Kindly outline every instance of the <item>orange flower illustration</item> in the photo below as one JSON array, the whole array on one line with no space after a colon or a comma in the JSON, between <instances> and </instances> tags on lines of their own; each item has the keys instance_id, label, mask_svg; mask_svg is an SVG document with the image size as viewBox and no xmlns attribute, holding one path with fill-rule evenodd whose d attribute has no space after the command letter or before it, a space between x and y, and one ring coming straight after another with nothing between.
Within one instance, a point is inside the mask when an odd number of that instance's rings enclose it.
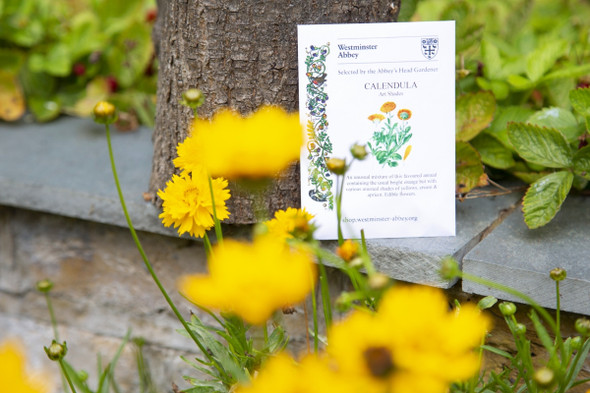
<instances>
[{"instance_id":1,"label":"orange flower illustration","mask_svg":"<svg viewBox=\"0 0 590 393\"><path fill-rule=\"evenodd\" d=\"M393 102L386 102L381 106L380 110L384 113L388 113L392 111L396 108L396 104Z\"/></svg>"},{"instance_id":2,"label":"orange flower illustration","mask_svg":"<svg viewBox=\"0 0 590 393\"><path fill-rule=\"evenodd\" d=\"M385 119L385 116L381 114L373 114L369 116L368 119L369 120L371 121L378 120L380 121Z\"/></svg>"},{"instance_id":3,"label":"orange flower illustration","mask_svg":"<svg viewBox=\"0 0 590 393\"><path fill-rule=\"evenodd\" d=\"M407 120L411 118L412 112L408 109L402 109L398 111L398 118L401 120Z\"/></svg>"}]
</instances>

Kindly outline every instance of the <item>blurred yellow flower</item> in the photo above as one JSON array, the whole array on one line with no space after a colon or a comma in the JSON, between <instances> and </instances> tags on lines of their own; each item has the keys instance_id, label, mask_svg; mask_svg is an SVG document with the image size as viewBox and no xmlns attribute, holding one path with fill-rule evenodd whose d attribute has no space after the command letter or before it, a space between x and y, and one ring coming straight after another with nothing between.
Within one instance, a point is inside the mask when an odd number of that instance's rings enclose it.
<instances>
[{"instance_id":1,"label":"blurred yellow flower","mask_svg":"<svg viewBox=\"0 0 590 393\"><path fill-rule=\"evenodd\" d=\"M342 379L340 375L327 363L325 358L314 355L305 356L299 363L283 352L269 359L249 386L241 386L236 389L235 393L355 393L364 393L358 385Z\"/></svg>"},{"instance_id":2,"label":"blurred yellow flower","mask_svg":"<svg viewBox=\"0 0 590 393\"><path fill-rule=\"evenodd\" d=\"M280 210L275 212L274 218L268 221L264 222L264 224L268 230L268 234L283 241L287 239L298 238L302 239L307 238L307 234L312 230L310 223L314 216L309 213L304 209L288 208L285 210Z\"/></svg>"},{"instance_id":3,"label":"blurred yellow flower","mask_svg":"<svg viewBox=\"0 0 590 393\"><path fill-rule=\"evenodd\" d=\"M277 310L303 301L314 285L316 278L315 266L311 254L303 249L290 247L270 236L255 237L254 243L247 243L234 240L225 240L223 244L215 247L209 260L209 274L187 276L181 279L179 286L181 292L192 302L200 306L238 315L247 322L253 324L262 324Z\"/></svg>"},{"instance_id":4,"label":"blurred yellow flower","mask_svg":"<svg viewBox=\"0 0 590 393\"><path fill-rule=\"evenodd\" d=\"M5 341L0 344L0 392L13 393L44 393L49 391L48 384L40 375L35 376L27 373L25 369L26 363L24 352L18 343L14 341Z\"/></svg>"},{"instance_id":5,"label":"blurred yellow flower","mask_svg":"<svg viewBox=\"0 0 590 393\"><path fill-rule=\"evenodd\" d=\"M194 122L189 136L177 148L178 157L173 161L176 167L190 171L196 166L203 165L212 176L222 176L229 179L248 178L252 179L274 177L291 163L299 158L301 146L303 142L303 130L297 114L289 114L279 107L266 106L249 116L244 118L232 111L226 109L216 113L211 121L198 119Z\"/></svg>"},{"instance_id":6,"label":"blurred yellow flower","mask_svg":"<svg viewBox=\"0 0 590 393\"><path fill-rule=\"evenodd\" d=\"M185 172L180 175L173 175L172 179L167 182L165 190L159 190L158 195L163 201L163 211L159 216L166 227L174 225L180 235L187 232L192 236L203 237L206 231L214 225L213 206L208 176L203 168L194 167L192 173ZM228 184L226 180L221 178L212 179L212 183L217 219L222 220L228 218L229 214L225 202L230 196L230 191L226 188Z\"/></svg>"},{"instance_id":7,"label":"blurred yellow flower","mask_svg":"<svg viewBox=\"0 0 590 393\"><path fill-rule=\"evenodd\" d=\"M341 257L344 261L349 262L355 258L359 256L360 247L359 242L348 239L345 240L341 246L337 247L336 254Z\"/></svg>"},{"instance_id":8,"label":"blurred yellow flower","mask_svg":"<svg viewBox=\"0 0 590 393\"><path fill-rule=\"evenodd\" d=\"M380 110L384 113L388 113L392 111L396 108L396 104L393 102L386 102L381 106Z\"/></svg>"},{"instance_id":9,"label":"blurred yellow flower","mask_svg":"<svg viewBox=\"0 0 590 393\"><path fill-rule=\"evenodd\" d=\"M442 393L448 391L450 383L467 379L479 370L479 359L474 349L478 346L490 327L490 322L475 306L467 304L455 311L449 311L445 295L438 289L420 286L396 286L386 292L375 314L358 311L339 323L333 325L328 334L328 352L333 358L343 374L366 382L366 392L389 391L400 393Z\"/></svg>"}]
</instances>

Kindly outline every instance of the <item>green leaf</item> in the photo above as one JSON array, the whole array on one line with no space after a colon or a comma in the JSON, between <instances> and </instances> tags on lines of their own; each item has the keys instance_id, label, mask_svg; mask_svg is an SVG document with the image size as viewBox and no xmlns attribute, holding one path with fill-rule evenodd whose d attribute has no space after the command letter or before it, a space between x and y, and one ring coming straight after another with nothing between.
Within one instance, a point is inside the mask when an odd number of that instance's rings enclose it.
<instances>
[{"instance_id":1,"label":"green leaf","mask_svg":"<svg viewBox=\"0 0 590 393\"><path fill-rule=\"evenodd\" d=\"M482 91L475 93L466 94L459 96L456 102L456 138L458 141L467 142L476 136L491 123L496 109L496 101L494 95L490 92Z\"/></svg>"},{"instance_id":2,"label":"green leaf","mask_svg":"<svg viewBox=\"0 0 590 393\"><path fill-rule=\"evenodd\" d=\"M590 180L590 144L575 152L573 159L573 167L575 172L586 179Z\"/></svg>"},{"instance_id":3,"label":"green leaf","mask_svg":"<svg viewBox=\"0 0 590 393\"><path fill-rule=\"evenodd\" d=\"M555 348L553 344L553 340L551 339L547 330L540 321L538 316L535 310L531 310L529 316L535 328L538 337L545 348L549 354L552 359L555 355Z\"/></svg>"},{"instance_id":4,"label":"green leaf","mask_svg":"<svg viewBox=\"0 0 590 393\"><path fill-rule=\"evenodd\" d=\"M484 64L483 71L486 78L491 80L494 79L500 79L504 77L502 70L502 63L501 59L500 52L497 46L493 44L490 40L484 38L481 43L481 51L483 63Z\"/></svg>"},{"instance_id":5,"label":"green leaf","mask_svg":"<svg viewBox=\"0 0 590 393\"><path fill-rule=\"evenodd\" d=\"M509 75L507 79L508 83L516 90L518 91L522 91L532 89L535 85L535 83L529 79L525 77L518 75L512 74L514 75Z\"/></svg>"},{"instance_id":6,"label":"green leaf","mask_svg":"<svg viewBox=\"0 0 590 393\"><path fill-rule=\"evenodd\" d=\"M479 183L481 176L484 175L482 162L478 153L469 143L463 142L456 142L456 188L458 193L465 193L476 187Z\"/></svg>"},{"instance_id":7,"label":"green leaf","mask_svg":"<svg viewBox=\"0 0 590 393\"><path fill-rule=\"evenodd\" d=\"M516 177L528 184L531 184L545 176L549 174L548 172L531 172L515 171L510 172Z\"/></svg>"},{"instance_id":8,"label":"green leaf","mask_svg":"<svg viewBox=\"0 0 590 393\"><path fill-rule=\"evenodd\" d=\"M523 123L510 123L508 126L508 134L511 142L518 154L524 159L532 163L552 168L562 168L571 166L571 161L572 155L571 150L564 136L557 130L550 128L542 128L534 125Z\"/></svg>"},{"instance_id":9,"label":"green leaf","mask_svg":"<svg viewBox=\"0 0 590 393\"><path fill-rule=\"evenodd\" d=\"M520 106L511 106L507 107L499 107L493 120L486 132L498 139L506 148L513 149L512 145L509 139L507 129L507 124L510 122L525 122L534 112L533 110Z\"/></svg>"},{"instance_id":10,"label":"green leaf","mask_svg":"<svg viewBox=\"0 0 590 393\"><path fill-rule=\"evenodd\" d=\"M497 303L498 299L492 296L486 296L479 301L477 305L480 310L484 310L488 309L492 307Z\"/></svg>"},{"instance_id":11,"label":"green leaf","mask_svg":"<svg viewBox=\"0 0 590 393\"><path fill-rule=\"evenodd\" d=\"M410 21L411 17L415 13L417 6L419 0L406 0L401 3L401 8L398 17L398 21L402 22L405 21Z\"/></svg>"},{"instance_id":12,"label":"green leaf","mask_svg":"<svg viewBox=\"0 0 590 393\"><path fill-rule=\"evenodd\" d=\"M550 108L544 108L544 109L534 113L527 121L527 123L533 124L538 126L551 128L559 130L566 138L569 143L576 141L581 134L576 117L569 111L561 108L553 107Z\"/></svg>"},{"instance_id":13,"label":"green leaf","mask_svg":"<svg viewBox=\"0 0 590 393\"><path fill-rule=\"evenodd\" d=\"M60 102L55 99L46 99L33 96L28 97L28 106L37 121L44 122L50 121L56 118L60 114L61 106Z\"/></svg>"},{"instance_id":14,"label":"green leaf","mask_svg":"<svg viewBox=\"0 0 590 393\"><path fill-rule=\"evenodd\" d=\"M45 53L32 53L29 59L29 66L31 71L40 73L41 72L45 72L51 75L61 77L68 76L72 69L72 61L70 51L67 45L59 43L49 48L50 49Z\"/></svg>"},{"instance_id":15,"label":"green leaf","mask_svg":"<svg viewBox=\"0 0 590 393\"><path fill-rule=\"evenodd\" d=\"M590 64L584 64L577 66L571 66L551 72L543 77L542 80L543 82L549 80L567 78L577 78L581 76L587 75L590 71Z\"/></svg>"},{"instance_id":16,"label":"green leaf","mask_svg":"<svg viewBox=\"0 0 590 393\"><path fill-rule=\"evenodd\" d=\"M472 146L479 152L483 163L492 167L500 169L507 169L514 166L515 162L512 155L512 152L493 137L485 133L484 132L471 141Z\"/></svg>"},{"instance_id":17,"label":"green leaf","mask_svg":"<svg viewBox=\"0 0 590 393\"><path fill-rule=\"evenodd\" d=\"M509 353L505 351L499 349L495 347L487 345L482 345L481 348L493 353L499 355L508 359L512 359L512 355Z\"/></svg>"},{"instance_id":18,"label":"green leaf","mask_svg":"<svg viewBox=\"0 0 590 393\"><path fill-rule=\"evenodd\" d=\"M527 68L526 72L527 76L531 81L536 82L540 80L542 76L554 66L557 60L565 54L568 49L568 43L563 40L552 40L536 48L533 52L529 54L527 62Z\"/></svg>"},{"instance_id":19,"label":"green leaf","mask_svg":"<svg viewBox=\"0 0 590 393\"><path fill-rule=\"evenodd\" d=\"M580 113L583 117L590 117L590 87L588 88L581 88L570 91L569 95L570 101L572 105L576 112Z\"/></svg>"},{"instance_id":20,"label":"green leaf","mask_svg":"<svg viewBox=\"0 0 590 393\"><path fill-rule=\"evenodd\" d=\"M137 22L131 25L122 33L106 56L109 67L122 87L129 87L143 74L151 58L153 49L151 41L150 28L144 23Z\"/></svg>"},{"instance_id":21,"label":"green leaf","mask_svg":"<svg viewBox=\"0 0 590 393\"><path fill-rule=\"evenodd\" d=\"M570 190L573 180L573 174L567 171L559 171L546 176L538 180L531 185L527 191L523 201L524 221L531 230L542 226L550 222L557 213Z\"/></svg>"}]
</instances>

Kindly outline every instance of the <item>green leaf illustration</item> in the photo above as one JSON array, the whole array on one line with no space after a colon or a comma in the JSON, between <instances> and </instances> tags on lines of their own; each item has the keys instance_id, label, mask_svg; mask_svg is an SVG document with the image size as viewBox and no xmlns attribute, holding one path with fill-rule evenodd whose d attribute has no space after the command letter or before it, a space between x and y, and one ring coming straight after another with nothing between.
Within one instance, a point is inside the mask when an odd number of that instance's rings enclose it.
<instances>
[{"instance_id":1,"label":"green leaf illustration","mask_svg":"<svg viewBox=\"0 0 590 393\"><path fill-rule=\"evenodd\" d=\"M532 163L552 168L559 168L570 167L572 156L571 150L564 136L558 130L550 128L542 128L534 125L522 123L509 123L508 128L509 139L517 152L523 159Z\"/></svg>"},{"instance_id":2,"label":"green leaf illustration","mask_svg":"<svg viewBox=\"0 0 590 393\"><path fill-rule=\"evenodd\" d=\"M569 94L570 101L574 109L584 117L590 117L590 88L581 88L579 89L571 90Z\"/></svg>"},{"instance_id":3,"label":"green leaf illustration","mask_svg":"<svg viewBox=\"0 0 590 393\"><path fill-rule=\"evenodd\" d=\"M476 136L491 123L496 109L496 100L491 92L480 91L476 93L466 94L459 97L456 102L456 137L458 141L467 142Z\"/></svg>"},{"instance_id":4,"label":"green leaf illustration","mask_svg":"<svg viewBox=\"0 0 590 393\"><path fill-rule=\"evenodd\" d=\"M530 229L534 229L543 226L552 220L559 210L569 191L572 185L573 179L573 174L567 171L560 171L548 175L534 182L528 189L523 201L523 208L525 223Z\"/></svg>"}]
</instances>

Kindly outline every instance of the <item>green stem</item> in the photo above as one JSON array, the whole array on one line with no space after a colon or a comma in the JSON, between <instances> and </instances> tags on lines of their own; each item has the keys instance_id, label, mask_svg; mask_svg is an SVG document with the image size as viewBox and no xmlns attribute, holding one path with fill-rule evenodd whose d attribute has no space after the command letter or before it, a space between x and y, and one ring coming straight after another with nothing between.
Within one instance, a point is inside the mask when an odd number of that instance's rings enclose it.
<instances>
[{"instance_id":1,"label":"green stem","mask_svg":"<svg viewBox=\"0 0 590 393\"><path fill-rule=\"evenodd\" d=\"M129 215L121 188L116 168L111 141L109 124L105 124L107 141L108 145L111 168L122 208L132 237L145 265L153 280L161 292L163 296L175 315L189 335L193 340L204 355L218 370L223 375L227 375L221 366L212 357L189 326L172 301L156 274L139 240Z\"/></svg>"},{"instance_id":2,"label":"green stem","mask_svg":"<svg viewBox=\"0 0 590 393\"><path fill-rule=\"evenodd\" d=\"M205 246L207 258L208 257L212 254L212 246L209 238L207 233L206 231L203 237L203 238Z\"/></svg>"},{"instance_id":3,"label":"green stem","mask_svg":"<svg viewBox=\"0 0 590 393\"><path fill-rule=\"evenodd\" d=\"M340 183L344 184L344 182L342 178L342 182L340 182L340 176L337 176L337 188L336 203L337 223L337 227L338 241L339 245L342 245L344 241L342 232L341 219L342 214L341 212L342 198L342 194L340 190Z\"/></svg>"},{"instance_id":4,"label":"green stem","mask_svg":"<svg viewBox=\"0 0 590 393\"><path fill-rule=\"evenodd\" d=\"M220 222L217 215L213 185L211 176L208 176L209 185L211 196L212 207L215 226L215 231L217 240L217 244L222 244L223 242L223 237Z\"/></svg>"},{"instance_id":5,"label":"green stem","mask_svg":"<svg viewBox=\"0 0 590 393\"><path fill-rule=\"evenodd\" d=\"M332 314L330 298L329 289L329 285L327 279L327 275L326 270L321 258L318 258L318 264L320 272L320 290L322 301L324 316L326 324L326 327L330 327L332 323Z\"/></svg>"},{"instance_id":6,"label":"green stem","mask_svg":"<svg viewBox=\"0 0 590 393\"><path fill-rule=\"evenodd\" d=\"M549 325L552 331L556 331L556 324L550 314L529 296L523 293L505 285L497 283L493 281L482 278L462 271L460 274L461 278L486 286L491 287L521 299L526 303L527 303L544 318Z\"/></svg>"},{"instance_id":7,"label":"green stem","mask_svg":"<svg viewBox=\"0 0 590 393\"><path fill-rule=\"evenodd\" d=\"M57 342L61 341L59 339L58 331L57 322L51 300L48 293L46 291L45 295L47 306L50 316L51 323L54 334L54 338Z\"/></svg>"},{"instance_id":8,"label":"green stem","mask_svg":"<svg viewBox=\"0 0 590 393\"><path fill-rule=\"evenodd\" d=\"M77 393L71 380L64 364L63 359L59 359L58 361L63 374L65 377L70 388L73 393Z\"/></svg>"},{"instance_id":9,"label":"green stem","mask_svg":"<svg viewBox=\"0 0 590 393\"><path fill-rule=\"evenodd\" d=\"M318 333L319 328L318 325L318 318L317 301L316 296L315 285L313 285L312 288L311 294L313 315L314 343L314 353L318 354L318 348L319 344Z\"/></svg>"}]
</instances>

